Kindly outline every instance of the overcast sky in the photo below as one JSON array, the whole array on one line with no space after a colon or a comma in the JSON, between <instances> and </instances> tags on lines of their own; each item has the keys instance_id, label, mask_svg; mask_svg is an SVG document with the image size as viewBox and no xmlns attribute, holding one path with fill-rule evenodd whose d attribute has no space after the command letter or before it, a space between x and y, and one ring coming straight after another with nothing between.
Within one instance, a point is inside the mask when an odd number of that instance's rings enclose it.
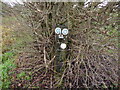
<instances>
[{"instance_id":1,"label":"overcast sky","mask_svg":"<svg viewBox=\"0 0 120 90\"><path fill-rule=\"evenodd\" d=\"M14 3L17 2L22 3L24 1L30 1L34 2L39 1L46 1L44 0L1 0L1 1L10 3ZM88 1L92 2L90 1L95 2L101 2L105 1L110 2L114 2L118 1L116 2L120 1L120 0L69 0L72 1L81 1L90 2ZM70 1L68 0L46 0L49 1Z\"/></svg>"},{"instance_id":2,"label":"overcast sky","mask_svg":"<svg viewBox=\"0 0 120 90\"><path fill-rule=\"evenodd\" d=\"M21 3L21 5L23 0L1 0L1 1L9 3Z\"/></svg>"},{"instance_id":3,"label":"overcast sky","mask_svg":"<svg viewBox=\"0 0 120 90\"><path fill-rule=\"evenodd\" d=\"M14 6L14 3L17 3L24 4L21 2L26 0L0 0L3 2L10 4L12 6Z\"/></svg>"},{"instance_id":4,"label":"overcast sky","mask_svg":"<svg viewBox=\"0 0 120 90\"><path fill-rule=\"evenodd\" d=\"M28 1L28 0L1 0L1 1L5 2L11 5L11 6L14 6L14 3L20 3L20 4L23 4L23 1ZM85 2L85 7L87 7L87 3L92 1L103 1L103 3L100 4L99 7L106 6L107 5L108 1L111 1L111 0L84 0L84 1L87 1ZM36 0L31 0L31 1L36 1ZM114 1L119 1L119 0L114 0ZM66 0L64 0L65 2ZM44 0L43 0L44 1ZM52 0L51 1L52 1ZM54 1L54 0L53 0ZM83 0L82 0L83 1Z\"/></svg>"}]
</instances>

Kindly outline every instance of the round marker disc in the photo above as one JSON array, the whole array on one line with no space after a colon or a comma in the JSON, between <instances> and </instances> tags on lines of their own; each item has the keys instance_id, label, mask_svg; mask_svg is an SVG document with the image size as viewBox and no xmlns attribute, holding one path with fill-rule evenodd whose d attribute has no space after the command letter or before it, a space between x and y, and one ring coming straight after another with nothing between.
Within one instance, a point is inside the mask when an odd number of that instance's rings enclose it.
<instances>
[{"instance_id":1,"label":"round marker disc","mask_svg":"<svg viewBox=\"0 0 120 90\"><path fill-rule=\"evenodd\" d=\"M68 33L68 28L67 30L66 28L62 30L62 34L65 35L69 34Z\"/></svg>"},{"instance_id":2,"label":"round marker disc","mask_svg":"<svg viewBox=\"0 0 120 90\"><path fill-rule=\"evenodd\" d=\"M55 30L56 35L57 34L61 34L61 28L57 27Z\"/></svg>"}]
</instances>

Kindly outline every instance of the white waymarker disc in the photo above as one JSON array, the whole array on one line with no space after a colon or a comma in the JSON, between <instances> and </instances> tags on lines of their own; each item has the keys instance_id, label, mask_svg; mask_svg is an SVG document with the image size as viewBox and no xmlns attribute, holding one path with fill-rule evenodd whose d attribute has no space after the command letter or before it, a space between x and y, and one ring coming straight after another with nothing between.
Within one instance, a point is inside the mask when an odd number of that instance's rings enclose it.
<instances>
[{"instance_id":1,"label":"white waymarker disc","mask_svg":"<svg viewBox=\"0 0 120 90\"><path fill-rule=\"evenodd\" d=\"M56 35L57 34L61 34L61 28L57 27L55 30Z\"/></svg>"},{"instance_id":2,"label":"white waymarker disc","mask_svg":"<svg viewBox=\"0 0 120 90\"><path fill-rule=\"evenodd\" d=\"M63 42L60 46L60 48L65 49L67 45L64 43Z\"/></svg>"},{"instance_id":3,"label":"white waymarker disc","mask_svg":"<svg viewBox=\"0 0 120 90\"><path fill-rule=\"evenodd\" d=\"M64 35L67 35L68 33L68 29L64 28L62 31L63 36Z\"/></svg>"}]
</instances>

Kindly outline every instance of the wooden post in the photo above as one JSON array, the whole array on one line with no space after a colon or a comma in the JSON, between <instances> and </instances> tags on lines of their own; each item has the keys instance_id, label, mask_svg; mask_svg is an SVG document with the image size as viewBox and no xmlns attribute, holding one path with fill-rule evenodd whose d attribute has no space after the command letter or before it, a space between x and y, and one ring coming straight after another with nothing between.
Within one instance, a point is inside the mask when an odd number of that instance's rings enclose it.
<instances>
[{"instance_id":1,"label":"wooden post","mask_svg":"<svg viewBox=\"0 0 120 90\"><path fill-rule=\"evenodd\" d=\"M56 32L58 31L55 31L56 35L55 33L55 43L56 41L55 47L56 53L55 51L56 56L55 63L55 70L60 73L61 72L62 72L64 68L63 63L66 59L67 51L66 52L68 45L67 47L68 41L67 43L68 40L67 39L68 35L67 37L68 31L68 30L64 28L62 28L61 27L61 31ZM60 30L60 28L58 28L59 30ZM64 31L64 32L63 33L63 31Z\"/></svg>"}]
</instances>

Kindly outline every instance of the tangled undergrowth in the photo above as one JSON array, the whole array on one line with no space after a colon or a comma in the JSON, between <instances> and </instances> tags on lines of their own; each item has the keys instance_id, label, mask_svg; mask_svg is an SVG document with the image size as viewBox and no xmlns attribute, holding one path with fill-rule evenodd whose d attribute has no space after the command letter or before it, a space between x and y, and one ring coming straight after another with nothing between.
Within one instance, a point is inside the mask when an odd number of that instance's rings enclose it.
<instances>
[{"instance_id":1,"label":"tangled undergrowth","mask_svg":"<svg viewBox=\"0 0 120 90\"><path fill-rule=\"evenodd\" d=\"M110 87L113 88L117 87L118 83L118 30L118 17L117 6L116 8L117 3L108 3L105 7L101 8L96 7L101 3L91 3L85 8L83 2L77 3L45 3L34 2L30 3L25 3L22 17L28 22L26 22L31 28L33 32L35 38L36 38L34 42L29 45L33 52L27 52L21 53L19 58L17 59L18 61L16 62L18 67L13 71L17 71L13 76L12 83L11 87L24 87L30 88L34 87L41 88L56 88L60 87L65 88L106 88ZM69 31L69 49L68 54L63 62L62 67L64 67L62 72L56 72L55 67L57 66L53 63L56 61L55 38L54 28L58 25L62 25L68 27ZM26 72L20 77L22 78L17 78L21 72ZM30 13L25 14L25 10ZM27 80L26 78L27 75Z\"/></svg>"}]
</instances>

